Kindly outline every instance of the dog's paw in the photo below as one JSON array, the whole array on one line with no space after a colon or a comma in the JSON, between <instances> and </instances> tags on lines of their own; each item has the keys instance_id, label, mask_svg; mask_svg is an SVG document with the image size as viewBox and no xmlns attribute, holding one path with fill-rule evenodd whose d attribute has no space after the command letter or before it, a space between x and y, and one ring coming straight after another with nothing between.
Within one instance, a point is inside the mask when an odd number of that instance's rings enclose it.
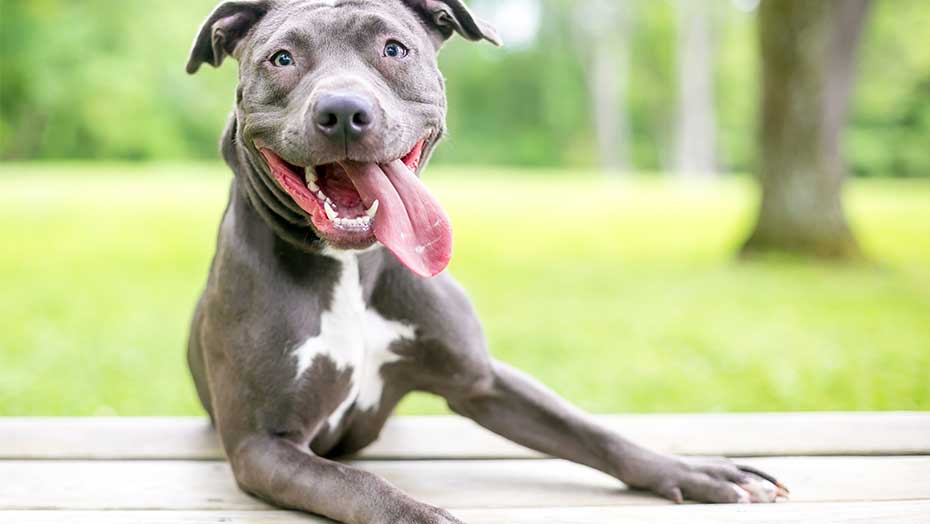
<instances>
[{"instance_id":1,"label":"dog's paw","mask_svg":"<svg viewBox=\"0 0 930 524\"><path fill-rule=\"evenodd\" d=\"M415 504L398 512L399 515L389 520L390 524L466 524L443 509L424 504Z\"/></svg>"},{"instance_id":2,"label":"dog's paw","mask_svg":"<svg viewBox=\"0 0 930 524\"><path fill-rule=\"evenodd\" d=\"M688 500L707 503L769 503L787 499L789 494L788 489L768 474L752 468L735 464L726 459L679 459L678 464L674 471L653 488L656 493L678 504Z\"/></svg>"},{"instance_id":3,"label":"dog's paw","mask_svg":"<svg viewBox=\"0 0 930 524\"><path fill-rule=\"evenodd\" d=\"M631 487L651 491L676 503L682 503L686 500L707 503L769 503L788 498L788 490L770 475L752 468L735 464L727 459L719 458L685 458L647 453L637 456L628 457L623 474L617 476Z\"/></svg>"}]
</instances>

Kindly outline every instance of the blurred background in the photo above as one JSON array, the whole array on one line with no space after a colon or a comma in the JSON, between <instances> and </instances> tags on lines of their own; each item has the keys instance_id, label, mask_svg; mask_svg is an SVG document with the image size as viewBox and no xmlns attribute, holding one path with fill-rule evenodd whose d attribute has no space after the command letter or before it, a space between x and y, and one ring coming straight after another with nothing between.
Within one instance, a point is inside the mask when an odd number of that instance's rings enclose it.
<instances>
[{"instance_id":1,"label":"blurred background","mask_svg":"<svg viewBox=\"0 0 930 524\"><path fill-rule=\"evenodd\" d=\"M440 58L450 93L450 136L425 175L457 226L454 271L478 304L494 355L532 373L574 402L596 412L844 410L930 409L930 51L924 31L930 26L930 4L922 0L471 0L472 8L499 28L505 48L451 41ZM190 77L183 72L189 44L216 0L0 0L0 415L180 415L200 413L184 361L188 318L205 280L230 177L217 154L218 137L233 103L236 63ZM445 413L442 402L417 395L402 405L403 413Z\"/></svg>"}]
</instances>

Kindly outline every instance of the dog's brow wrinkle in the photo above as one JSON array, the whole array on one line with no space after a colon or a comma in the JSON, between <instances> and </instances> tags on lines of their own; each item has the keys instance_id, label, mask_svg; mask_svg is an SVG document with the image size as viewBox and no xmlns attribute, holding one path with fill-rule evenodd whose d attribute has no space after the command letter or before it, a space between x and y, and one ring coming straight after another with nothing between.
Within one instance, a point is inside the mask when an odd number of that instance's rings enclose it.
<instances>
[{"instance_id":1,"label":"dog's brow wrinkle","mask_svg":"<svg viewBox=\"0 0 930 524\"><path fill-rule=\"evenodd\" d=\"M362 16L355 20L353 24L357 29L358 32L368 35L374 35L392 32L396 30L391 24L379 15L368 14Z\"/></svg>"},{"instance_id":2,"label":"dog's brow wrinkle","mask_svg":"<svg viewBox=\"0 0 930 524\"><path fill-rule=\"evenodd\" d=\"M321 6L334 7L356 7L363 8L370 7L370 2L363 0L362 1L356 0L312 0L310 1L315 2L318 4L325 4Z\"/></svg>"},{"instance_id":3,"label":"dog's brow wrinkle","mask_svg":"<svg viewBox=\"0 0 930 524\"><path fill-rule=\"evenodd\" d=\"M277 47L281 45L288 44L298 47L312 48L313 42L307 30L302 30L298 28L290 27L279 37L273 38L274 45L270 45L269 48L273 47Z\"/></svg>"}]
</instances>

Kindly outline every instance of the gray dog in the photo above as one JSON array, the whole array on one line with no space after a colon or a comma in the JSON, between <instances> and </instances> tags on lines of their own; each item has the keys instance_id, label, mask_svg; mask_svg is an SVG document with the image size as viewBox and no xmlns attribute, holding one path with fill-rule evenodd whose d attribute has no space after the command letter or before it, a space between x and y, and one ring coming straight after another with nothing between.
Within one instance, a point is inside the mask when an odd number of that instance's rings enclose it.
<instances>
[{"instance_id":1,"label":"gray dog","mask_svg":"<svg viewBox=\"0 0 930 524\"><path fill-rule=\"evenodd\" d=\"M635 488L649 490L677 502L770 502L787 493L768 475L718 459L692 460L651 452L607 430L532 379L489 356L480 323L465 293L444 270L453 251L450 220L418 176L445 131L446 99L436 53L454 32L472 41L499 43L495 31L456 0L254 0L225 2L210 15L194 43L187 69L192 74L204 63L219 67L228 54L238 60L240 73L235 105L222 140L222 155L235 174L207 286L194 314L188 361L201 400L219 432L237 482L246 491L279 506L307 511L351 524L433 524L461 522L445 511L417 501L376 476L325 458L354 453L375 440L395 405L410 391L426 391L443 397L454 411L521 445L600 470Z\"/></svg>"}]
</instances>

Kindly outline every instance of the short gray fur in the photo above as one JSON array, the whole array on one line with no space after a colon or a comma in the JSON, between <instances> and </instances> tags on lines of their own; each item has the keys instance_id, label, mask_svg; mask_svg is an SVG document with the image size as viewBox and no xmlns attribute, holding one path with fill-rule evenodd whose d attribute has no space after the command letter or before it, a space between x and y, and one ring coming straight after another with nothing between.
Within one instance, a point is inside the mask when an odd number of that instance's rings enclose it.
<instances>
[{"instance_id":1,"label":"short gray fur","mask_svg":"<svg viewBox=\"0 0 930 524\"><path fill-rule=\"evenodd\" d=\"M454 32L468 39L500 43L494 31L457 0L254 0L222 3L208 19L196 39L187 69L194 74L203 62L218 67L227 55L238 59L240 72L235 106L222 139L222 155L235 174L208 281L193 318L188 359L200 399L217 427L238 484L246 491L276 505L323 515L348 524L433 524L461 522L446 511L416 501L376 476L330 459L359 450L375 440L393 408L410 391L426 391L443 397L454 411L519 444L604 471L632 487L649 490L676 501L686 498L706 502L769 501L775 497L762 479L723 459L697 461L654 453L612 433L532 379L490 357L479 320L464 290L446 273L429 280L413 275L382 247L356 253L365 306L384 318L416 327L416 338L396 341L389 349L398 358L379 369L383 384L380 401L373 410L349 409L334 428L326 421L348 395L353 372L320 355L298 379L290 348L320 333L321 317L330 307L343 266L316 234L304 212L276 183L255 144L265 144L294 165L317 165L347 158L376 163L398 158L429 130L423 165L445 132L446 103L444 81L437 67L437 52ZM348 144L322 135L310 123L309 111L317 97L332 91L361 93L375 102L378 123L361 140ZM290 82L269 76L266 58L286 45L305 66ZM386 34L395 35L413 50L403 69L385 68L375 52Z\"/></svg>"}]
</instances>

